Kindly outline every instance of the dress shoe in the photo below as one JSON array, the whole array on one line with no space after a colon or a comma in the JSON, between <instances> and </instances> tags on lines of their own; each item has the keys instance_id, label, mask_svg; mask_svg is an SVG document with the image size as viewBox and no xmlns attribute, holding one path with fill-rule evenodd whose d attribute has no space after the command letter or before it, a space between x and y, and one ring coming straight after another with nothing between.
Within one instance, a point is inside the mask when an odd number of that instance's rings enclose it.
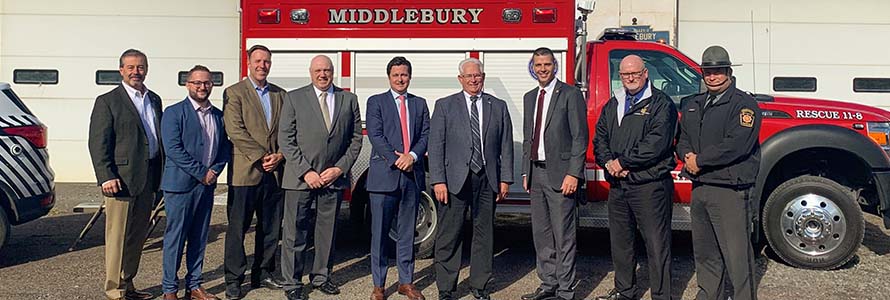
<instances>
[{"instance_id":1,"label":"dress shoe","mask_svg":"<svg viewBox=\"0 0 890 300\"><path fill-rule=\"evenodd\" d=\"M163 296L163 300L177 300L179 299L176 293L164 293Z\"/></svg>"},{"instance_id":2,"label":"dress shoe","mask_svg":"<svg viewBox=\"0 0 890 300\"><path fill-rule=\"evenodd\" d=\"M155 298L155 296L150 293L145 292L136 290L135 289L133 290L129 290L125 292L124 298L128 300L146 300Z\"/></svg>"},{"instance_id":3,"label":"dress shoe","mask_svg":"<svg viewBox=\"0 0 890 300\"><path fill-rule=\"evenodd\" d=\"M555 294L554 291L542 289L543 288L537 288L533 293L525 294L521 296L521 300L550 300L555 298Z\"/></svg>"},{"instance_id":4,"label":"dress shoe","mask_svg":"<svg viewBox=\"0 0 890 300\"><path fill-rule=\"evenodd\" d=\"M225 295L226 299L231 300L237 300L242 299L241 288L241 284L239 283L227 283L226 286Z\"/></svg>"},{"instance_id":5,"label":"dress shoe","mask_svg":"<svg viewBox=\"0 0 890 300\"><path fill-rule=\"evenodd\" d=\"M410 300L426 300L422 293L417 290L414 284L400 284L398 288L398 293L406 296Z\"/></svg>"},{"instance_id":6,"label":"dress shoe","mask_svg":"<svg viewBox=\"0 0 890 300\"><path fill-rule=\"evenodd\" d=\"M634 300L634 299L623 295L616 290L614 289L610 291L608 295L602 296L598 296L594 299L599 300Z\"/></svg>"},{"instance_id":7,"label":"dress shoe","mask_svg":"<svg viewBox=\"0 0 890 300\"><path fill-rule=\"evenodd\" d=\"M336 295L340 293L340 290L337 285L333 284L330 280L326 281L320 285L312 285L312 289L316 289L326 294L331 295Z\"/></svg>"},{"instance_id":8,"label":"dress shoe","mask_svg":"<svg viewBox=\"0 0 890 300\"><path fill-rule=\"evenodd\" d=\"M488 291L482 290L473 289L472 292L473 297L474 295L475 300L491 300L490 295Z\"/></svg>"},{"instance_id":9,"label":"dress shoe","mask_svg":"<svg viewBox=\"0 0 890 300\"><path fill-rule=\"evenodd\" d=\"M386 299L385 295L385 291L383 287L377 287L375 286L370 297L370 300L384 300Z\"/></svg>"},{"instance_id":10,"label":"dress shoe","mask_svg":"<svg viewBox=\"0 0 890 300\"><path fill-rule=\"evenodd\" d=\"M439 299L437 300L454 300L454 298L451 292L440 292L438 296Z\"/></svg>"},{"instance_id":11,"label":"dress shoe","mask_svg":"<svg viewBox=\"0 0 890 300\"><path fill-rule=\"evenodd\" d=\"M186 293L186 299L195 300L220 300L218 297L208 292L202 287L198 287L198 288L191 290Z\"/></svg>"},{"instance_id":12,"label":"dress shoe","mask_svg":"<svg viewBox=\"0 0 890 300\"><path fill-rule=\"evenodd\" d=\"M303 292L301 288L297 288L295 289L286 291L285 294L287 300L308 300L308 297L304 296Z\"/></svg>"},{"instance_id":13,"label":"dress shoe","mask_svg":"<svg viewBox=\"0 0 890 300\"><path fill-rule=\"evenodd\" d=\"M268 289L277 290L281 289L284 287L281 283L270 277L264 279L263 280L251 281L251 287L255 289L257 288L264 287Z\"/></svg>"}]
</instances>

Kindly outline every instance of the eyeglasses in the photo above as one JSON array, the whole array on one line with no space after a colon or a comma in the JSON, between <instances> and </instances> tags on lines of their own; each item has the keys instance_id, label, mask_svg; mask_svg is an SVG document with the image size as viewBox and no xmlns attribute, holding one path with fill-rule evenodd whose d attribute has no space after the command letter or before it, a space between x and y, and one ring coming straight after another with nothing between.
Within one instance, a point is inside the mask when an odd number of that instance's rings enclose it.
<instances>
[{"instance_id":1,"label":"eyeglasses","mask_svg":"<svg viewBox=\"0 0 890 300\"><path fill-rule=\"evenodd\" d=\"M198 86L202 86L208 87L213 85L213 82L211 81L187 81L187 83Z\"/></svg>"},{"instance_id":2,"label":"eyeglasses","mask_svg":"<svg viewBox=\"0 0 890 300\"><path fill-rule=\"evenodd\" d=\"M484 73L477 73L475 74L461 74L460 77L467 79L475 78L477 79L481 79L484 75Z\"/></svg>"},{"instance_id":3,"label":"eyeglasses","mask_svg":"<svg viewBox=\"0 0 890 300\"><path fill-rule=\"evenodd\" d=\"M640 70L642 71L632 72L620 72L619 75L623 78L630 78L632 77L637 78L641 77L644 71L645 70Z\"/></svg>"}]
</instances>

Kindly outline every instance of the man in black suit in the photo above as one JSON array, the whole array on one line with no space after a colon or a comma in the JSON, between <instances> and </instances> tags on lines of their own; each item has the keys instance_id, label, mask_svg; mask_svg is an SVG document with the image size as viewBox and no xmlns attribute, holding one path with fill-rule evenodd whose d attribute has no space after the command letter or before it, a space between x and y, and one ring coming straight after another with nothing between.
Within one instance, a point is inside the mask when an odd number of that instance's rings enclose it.
<instances>
[{"instance_id":1,"label":"man in black suit","mask_svg":"<svg viewBox=\"0 0 890 300\"><path fill-rule=\"evenodd\" d=\"M304 299L301 280L304 263L303 255L307 245L307 234L313 225L310 221L310 208L315 204L316 214L314 230L315 254L310 279L312 287L328 294L339 294L339 289L330 279L336 218L338 214L344 190L351 184L347 175L361 150L363 137L361 119L356 95L333 85L333 64L327 56L320 55L313 58L309 70L313 84L288 92L283 102L278 139L278 143L286 161L281 187L286 191L284 209L281 268L284 279L285 294L288 300Z\"/></svg>"},{"instance_id":2,"label":"man in black suit","mask_svg":"<svg viewBox=\"0 0 890 300\"><path fill-rule=\"evenodd\" d=\"M440 300L453 300L461 261L462 240L461 235L466 210L470 208L473 221L473 236L470 263L471 268L469 281L474 297L480 300L490 299L488 285L492 272L493 248L493 224L495 212L495 202L505 198L509 185L513 182L512 125L506 102L482 91L485 77L482 62L474 58L468 58L460 62L458 79L463 87L462 92L440 99L436 103L430 127L429 148L430 181L433 186L436 198L439 202L439 228L436 235L435 256L436 279Z\"/></svg>"},{"instance_id":3,"label":"man in black suit","mask_svg":"<svg viewBox=\"0 0 890 300\"><path fill-rule=\"evenodd\" d=\"M121 85L97 98L90 117L88 145L97 180L105 197L106 229L105 252L106 276L104 287L107 299L152 299L154 295L136 290L132 282L137 272L149 224L150 214L153 209L159 186L164 156L159 137L159 125L162 114L160 97L145 87L144 82L148 70L147 57L140 50L128 49L119 58L120 73L123 80Z\"/></svg>"},{"instance_id":4,"label":"man in black suit","mask_svg":"<svg viewBox=\"0 0 890 300\"><path fill-rule=\"evenodd\" d=\"M532 54L532 68L540 86L526 93L524 99L523 188L531 194L531 208L533 235L536 252L537 271L541 284L534 292L522 296L522 300L573 299L574 295L577 212L575 194L583 181L588 140L588 130L585 101L579 89L555 79L556 62L553 52L547 48L538 48Z\"/></svg>"}]
</instances>

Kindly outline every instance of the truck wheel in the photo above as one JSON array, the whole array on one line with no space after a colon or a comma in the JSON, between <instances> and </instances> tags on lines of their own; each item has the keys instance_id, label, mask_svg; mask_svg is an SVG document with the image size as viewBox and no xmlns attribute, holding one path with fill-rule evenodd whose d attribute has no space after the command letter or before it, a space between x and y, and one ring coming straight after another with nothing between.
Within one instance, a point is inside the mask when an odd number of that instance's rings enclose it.
<instances>
[{"instance_id":1,"label":"truck wheel","mask_svg":"<svg viewBox=\"0 0 890 300\"><path fill-rule=\"evenodd\" d=\"M10 234L11 225L4 209L0 206L0 250L1 252L3 247L6 243Z\"/></svg>"},{"instance_id":2,"label":"truck wheel","mask_svg":"<svg viewBox=\"0 0 890 300\"><path fill-rule=\"evenodd\" d=\"M435 201L425 190L420 196L416 221L415 226L415 238L414 242L415 252L415 257L419 259L423 259L431 257L433 252L438 218ZM395 226L392 226L388 236L394 241L397 239L397 232Z\"/></svg>"},{"instance_id":3,"label":"truck wheel","mask_svg":"<svg viewBox=\"0 0 890 300\"><path fill-rule=\"evenodd\" d=\"M764 232L770 246L779 257L790 265L801 268L828 270L840 267L850 260L856 252L864 237L864 220L862 212L849 189L830 179L814 176L806 175L794 178L778 186L770 195L765 205L763 213L763 222Z\"/></svg>"}]
</instances>

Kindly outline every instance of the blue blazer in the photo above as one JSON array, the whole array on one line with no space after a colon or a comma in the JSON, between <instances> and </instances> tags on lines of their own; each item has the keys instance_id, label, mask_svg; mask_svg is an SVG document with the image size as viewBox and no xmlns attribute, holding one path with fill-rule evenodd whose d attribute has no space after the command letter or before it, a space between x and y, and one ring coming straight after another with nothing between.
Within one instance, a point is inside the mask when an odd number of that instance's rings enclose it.
<instances>
[{"instance_id":1,"label":"blue blazer","mask_svg":"<svg viewBox=\"0 0 890 300\"><path fill-rule=\"evenodd\" d=\"M372 149L366 186L367 190L371 192L391 192L397 190L401 171L394 166L398 156L393 152L397 151L402 152L404 148L402 137L399 111L392 96L391 91L387 90L386 92L372 96L368 99L366 107L366 125L367 135L372 145ZM420 191L426 190L425 175L425 161L429 132L429 111L425 99L408 93L406 98L409 117L410 152L414 152L417 156L412 173Z\"/></svg>"},{"instance_id":2,"label":"blue blazer","mask_svg":"<svg viewBox=\"0 0 890 300\"><path fill-rule=\"evenodd\" d=\"M225 131L222 111L215 107L211 107L211 113L216 122L218 142L215 160L209 168L203 165L202 158L204 141L202 129L197 113L188 98L169 107L164 112L161 122L161 135L163 148L167 156L161 183L161 190L172 192L185 192L189 191L201 182L210 168L220 174L231 155L231 144L227 138Z\"/></svg>"}]
</instances>

